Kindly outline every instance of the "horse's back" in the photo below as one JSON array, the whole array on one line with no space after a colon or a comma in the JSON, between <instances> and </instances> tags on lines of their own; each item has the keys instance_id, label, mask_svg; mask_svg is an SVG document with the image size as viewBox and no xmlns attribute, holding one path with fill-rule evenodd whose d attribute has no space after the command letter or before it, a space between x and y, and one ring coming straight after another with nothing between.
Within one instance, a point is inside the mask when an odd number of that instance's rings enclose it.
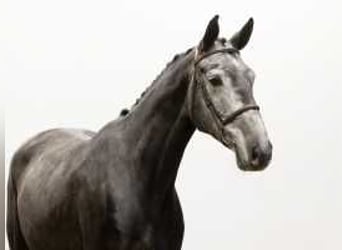
<instances>
[{"instance_id":1,"label":"horse's back","mask_svg":"<svg viewBox=\"0 0 342 250\"><path fill-rule=\"evenodd\" d=\"M26 172L29 167L35 167L36 162L43 162L45 161L51 163L54 158L60 160L58 161L65 160L65 154L76 149L80 145L91 138L95 133L88 131L84 130L68 129L54 129L42 132L30 139L19 148L15 153L12 159L11 166L10 170L16 183L17 188L19 186L22 180L22 175ZM58 159L58 156L62 156L64 158Z\"/></svg>"},{"instance_id":2,"label":"horse's back","mask_svg":"<svg viewBox=\"0 0 342 250\"><path fill-rule=\"evenodd\" d=\"M10 172L11 189L9 192L15 193L15 202L16 216L20 226L20 231L28 241L27 244L29 248L38 249L62 249L65 247L51 246L49 242L44 242L44 233L48 234L53 231L57 241L65 244L62 239L69 233L77 232L77 221L71 219L78 218L72 206L73 200L76 195L72 188L73 182L73 176L80 164L84 156L88 142L95 133L89 131L72 129L55 129L40 133L25 143L15 154L12 160ZM75 234L75 241L66 244L72 244L67 246L68 249L78 249L80 242ZM62 220L67 223L57 223Z\"/></svg>"}]
</instances>

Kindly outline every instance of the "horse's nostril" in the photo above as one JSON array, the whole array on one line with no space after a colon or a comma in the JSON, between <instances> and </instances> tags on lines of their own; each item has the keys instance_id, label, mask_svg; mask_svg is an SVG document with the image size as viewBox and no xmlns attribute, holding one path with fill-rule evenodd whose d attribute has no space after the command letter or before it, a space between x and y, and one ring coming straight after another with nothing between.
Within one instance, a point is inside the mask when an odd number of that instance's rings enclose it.
<instances>
[{"instance_id":1,"label":"horse's nostril","mask_svg":"<svg viewBox=\"0 0 342 250\"><path fill-rule=\"evenodd\" d=\"M267 150L263 150L260 146L257 146L257 145L252 148L251 157L251 164L254 166L266 166L268 163L271 157L272 146L269 143Z\"/></svg>"},{"instance_id":2,"label":"horse's nostril","mask_svg":"<svg viewBox=\"0 0 342 250\"><path fill-rule=\"evenodd\" d=\"M252 149L252 156L251 154L252 158L251 156L253 162L258 161L260 154L260 150L258 146L254 146Z\"/></svg>"}]
</instances>

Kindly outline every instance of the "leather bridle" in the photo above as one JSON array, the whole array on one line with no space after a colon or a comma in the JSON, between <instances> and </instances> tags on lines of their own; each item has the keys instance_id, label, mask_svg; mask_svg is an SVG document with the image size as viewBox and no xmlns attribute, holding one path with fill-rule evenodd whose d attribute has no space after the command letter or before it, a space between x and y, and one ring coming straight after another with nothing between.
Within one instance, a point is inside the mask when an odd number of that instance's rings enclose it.
<instances>
[{"instance_id":1,"label":"leather bridle","mask_svg":"<svg viewBox=\"0 0 342 250\"><path fill-rule=\"evenodd\" d=\"M245 112L251 110L259 110L260 108L259 106L254 104L246 105L240 108L228 115L224 115L219 112L215 107L211 99L208 91L202 78L196 80L197 66L203 59L215 54L222 53L239 53L239 51L233 48L225 48L227 49L222 49L209 52L197 58L197 49L196 49L194 66L194 70L192 78L193 84L194 84L192 94L192 98L191 102L195 101L194 100L194 93L196 89L196 84L199 84L200 86L205 103L209 110L211 114L214 118L217 123L218 127L221 131L222 140L227 146L231 146L232 142L228 142L223 135L224 126L232 122L239 116ZM191 110L191 116L193 116L193 110ZM193 109L193 102L191 105L191 109Z\"/></svg>"}]
</instances>

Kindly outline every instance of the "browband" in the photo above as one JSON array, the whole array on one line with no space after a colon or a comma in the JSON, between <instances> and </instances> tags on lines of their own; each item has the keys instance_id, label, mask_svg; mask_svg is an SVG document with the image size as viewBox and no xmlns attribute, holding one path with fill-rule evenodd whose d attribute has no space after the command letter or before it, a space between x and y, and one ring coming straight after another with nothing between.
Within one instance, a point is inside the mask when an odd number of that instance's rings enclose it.
<instances>
[{"instance_id":1,"label":"browband","mask_svg":"<svg viewBox=\"0 0 342 250\"><path fill-rule=\"evenodd\" d=\"M227 48L225 49L221 49L209 52L199 57L195 62L195 66L196 68L197 64L205 58L206 58L214 54L221 53L231 53L229 54L235 53L239 53L239 50L238 50L234 48ZM197 55L197 51L196 49L196 53Z\"/></svg>"}]
</instances>

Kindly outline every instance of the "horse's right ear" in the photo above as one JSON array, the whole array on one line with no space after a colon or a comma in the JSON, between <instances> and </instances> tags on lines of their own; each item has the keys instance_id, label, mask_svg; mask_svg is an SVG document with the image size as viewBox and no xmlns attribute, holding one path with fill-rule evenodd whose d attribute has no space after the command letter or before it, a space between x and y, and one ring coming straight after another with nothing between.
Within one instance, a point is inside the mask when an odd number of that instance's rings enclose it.
<instances>
[{"instance_id":1,"label":"horse's right ear","mask_svg":"<svg viewBox=\"0 0 342 250\"><path fill-rule=\"evenodd\" d=\"M201 41L199 45L199 51L201 52L205 52L209 50L214 44L215 40L218 38L219 32L219 27L218 20L219 16L217 15L215 15L211 20L207 26L205 34Z\"/></svg>"}]
</instances>

